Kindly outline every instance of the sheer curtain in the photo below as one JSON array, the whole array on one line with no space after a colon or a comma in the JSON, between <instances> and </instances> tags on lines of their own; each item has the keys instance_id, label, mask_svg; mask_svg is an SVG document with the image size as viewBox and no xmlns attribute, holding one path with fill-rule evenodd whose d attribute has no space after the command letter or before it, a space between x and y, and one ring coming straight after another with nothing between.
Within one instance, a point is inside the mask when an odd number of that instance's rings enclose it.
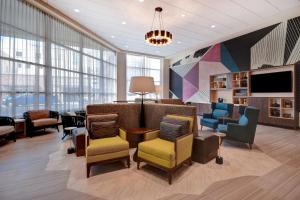
<instances>
[{"instance_id":1,"label":"sheer curtain","mask_svg":"<svg viewBox=\"0 0 300 200\"><path fill-rule=\"evenodd\" d=\"M135 94L130 93L129 90L130 81L132 76L150 76L154 78L154 81L156 86L160 86L161 84L160 80L161 74L161 59L159 58L155 58L142 55L139 55L127 54L126 60L127 64L127 100L133 100L136 98L140 98L140 96ZM151 98L155 99L157 94L149 94L144 97L146 98Z\"/></svg>"},{"instance_id":2,"label":"sheer curtain","mask_svg":"<svg viewBox=\"0 0 300 200\"><path fill-rule=\"evenodd\" d=\"M0 112L1 115L15 116L21 116L23 112L32 109L50 109L60 111L66 111L79 109L83 109L84 105L92 103L97 103L110 102L116 99L116 53L93 40L62 22L52 17L22 1L14 0L0 0L0 99L1 103Z\"/></svg>"}]
</instances>

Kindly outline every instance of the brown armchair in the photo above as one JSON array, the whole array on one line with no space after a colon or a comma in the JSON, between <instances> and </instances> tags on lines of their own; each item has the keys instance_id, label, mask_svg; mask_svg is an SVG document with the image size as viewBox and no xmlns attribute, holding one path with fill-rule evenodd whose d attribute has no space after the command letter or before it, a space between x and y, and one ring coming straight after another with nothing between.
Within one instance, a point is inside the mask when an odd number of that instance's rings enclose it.
<instances>
[{"instance_id":1,"label":"brown armchair","mask_svg":"<svg viewBox=\"0 0 300 200\"><path fill-rule=\"evenodd\" d=\"M23 114L24 119L25 117L26 123L26 135L32 137L34 133L34 131L38 130L52 127L57 129L57 131L59 131L58 126L59 125L58 121L59 117L59 113L55 111L43 110L31 110L33 111L28 111Z\"/></svg>"},{"instance_id":2,"label":"brown armchair","mask_svg":"<svg viewBox=\"0 0 300 200\"><path fill-rule=\"evenodd\" d=\"M16 141L15 128L15 123L13 118L9 117L0 116L0 138L3 139L10 138L10 137L15 141Z\"/></svg>"}]
</instances>

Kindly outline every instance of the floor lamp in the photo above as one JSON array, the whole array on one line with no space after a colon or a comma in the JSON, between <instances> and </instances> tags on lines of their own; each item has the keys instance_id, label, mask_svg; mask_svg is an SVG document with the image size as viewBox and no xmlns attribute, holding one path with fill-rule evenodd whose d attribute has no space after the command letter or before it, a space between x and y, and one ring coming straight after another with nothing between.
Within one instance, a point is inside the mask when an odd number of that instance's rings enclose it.
<instances>
[{"instance_id":1,"label":"floor lamp","mask_svg":"<svg viewBox=\"0 0 300 200\"><path fill-rule=\"evenodd\" d=\"M154 81L153 77L143 76L132 76L131 79L130 83L129 92L141 95L141 106L140 127L145 127L144 112L144 108L143 103L144 99L144 95L151 93L155 93L155 88Z\"/></svg>"}]
</instances>

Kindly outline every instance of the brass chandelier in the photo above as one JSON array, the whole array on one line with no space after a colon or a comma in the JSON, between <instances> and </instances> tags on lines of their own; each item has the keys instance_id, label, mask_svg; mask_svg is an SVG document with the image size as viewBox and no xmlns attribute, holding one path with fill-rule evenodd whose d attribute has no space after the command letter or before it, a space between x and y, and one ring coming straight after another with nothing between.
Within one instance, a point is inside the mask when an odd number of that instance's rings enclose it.
<instances>
[{"instance_id":1,"label":"brass chandelier","mask_svg":"<svg viewBox=\"0 0 300 200\"><path fill-rule=\"evenodd\" d=\"M160 7L156 7L152 23L151 30L145 34L145 39L148 44L158 46L167 45L171 43L172 41L172 33L169 32L164 29L164 26L162 18L162 10L164 10ZM156 16L156 13L158 13L158 17L159 29L154 29L153 27Z\"/></svg>"}]
</instances>

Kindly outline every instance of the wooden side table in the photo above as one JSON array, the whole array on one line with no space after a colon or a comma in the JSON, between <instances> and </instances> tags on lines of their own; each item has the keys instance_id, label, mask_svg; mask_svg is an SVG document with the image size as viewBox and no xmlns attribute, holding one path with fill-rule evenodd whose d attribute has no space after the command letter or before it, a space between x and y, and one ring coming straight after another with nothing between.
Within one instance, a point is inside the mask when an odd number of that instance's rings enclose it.
<instances>
[{"instance_id":1,"label":"wooden side table","mask_svg":"<svg viewBox=\"0 0 300 200\"><path fill-rule=\"evenodd\" d=\"M129 147L131 148L138 148L138 144L143 141L144 141L144 134L151 131L155 130L156 129L148 128L128 128L130 129L125 129L126 131L126 139L129 143ZM133 156L133 159L136 163L137 159L137 153L138 149L136 149L136 150Z\"/></svg>"},{"instance_id":2,"label":"wooden side table","mask_svg":"<svg viewBox=\"0 0 300 200\"><path fill-rule=\"evenodd\" d=\"M17 134L21 133L22 135L22 137L26 137L26 124L25 119L21 118L17 119L14 119L15 125L15 133Z\"/></svg>"}]
</instances>

